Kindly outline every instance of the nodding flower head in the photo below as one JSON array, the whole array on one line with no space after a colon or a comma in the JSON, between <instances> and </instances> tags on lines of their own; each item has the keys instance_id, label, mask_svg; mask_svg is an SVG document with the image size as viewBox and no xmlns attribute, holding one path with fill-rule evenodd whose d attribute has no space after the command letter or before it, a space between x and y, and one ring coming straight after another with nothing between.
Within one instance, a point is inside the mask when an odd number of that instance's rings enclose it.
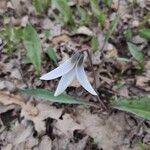
<instances>
[{"instance_id":1,"label":"nodding flower head","mask_svg":"<svg viewBox=\"0 0 150 150\"><path fill-rule=\"evenodd\" d=\"M39 79L44 80L50 80L55 79L59 77L61 77L61 80L60 80L56 90L54 94L54 96L57 96L64 92L66 89L72 82L75 78L76 77L79 82L83 87L86 90L93 95L97 95L97 94L89 82L84 69L84 54L80 52L76 52L71 58L66 61L61 65L48 73L45 74Z\"/></svg>"}]
</instances>

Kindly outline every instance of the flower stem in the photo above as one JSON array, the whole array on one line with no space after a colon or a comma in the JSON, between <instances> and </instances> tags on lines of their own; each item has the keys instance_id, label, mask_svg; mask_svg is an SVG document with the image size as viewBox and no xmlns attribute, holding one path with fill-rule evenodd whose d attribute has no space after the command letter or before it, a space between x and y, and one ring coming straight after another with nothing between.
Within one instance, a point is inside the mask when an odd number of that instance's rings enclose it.
<instances>
[{"instance_id":1,"label":"flower stem","mask_svg":"<svg viewBox=\"0 0 150 150\"><path fill-rule=\"evenodd\" d=\"M92 60L89 50L85 49L82 51L86 51L88 56L91 67L94 80L94 87L97 94L97 98L101 105L105 110L108 110L107 106L106 106L102 100L100 98L98 94L96 80L96 76L94 68L92 61Z\"/></svg>"}]
</instances>

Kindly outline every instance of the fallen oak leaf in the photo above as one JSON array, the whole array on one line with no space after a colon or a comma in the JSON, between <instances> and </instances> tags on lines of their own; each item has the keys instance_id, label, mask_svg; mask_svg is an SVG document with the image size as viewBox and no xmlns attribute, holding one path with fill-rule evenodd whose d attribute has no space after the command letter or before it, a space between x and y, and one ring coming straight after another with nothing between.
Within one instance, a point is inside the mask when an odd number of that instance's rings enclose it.
<instances>
[{"instance_id":1,"label":"fallen oak leaf","mask_svg":"<svg viewBox=\"0 0 150 150\"><path fill-rule=\"evenodd\" d=\"M22 110L26 111L28 114L34 116L38 114L38 109L29 103L26 104L19 95L7 94L9 93L4 92L0 92L0 103L2 103L4 105L8 105L15 104L21 106Z\"/></svg>"}]
</instances>

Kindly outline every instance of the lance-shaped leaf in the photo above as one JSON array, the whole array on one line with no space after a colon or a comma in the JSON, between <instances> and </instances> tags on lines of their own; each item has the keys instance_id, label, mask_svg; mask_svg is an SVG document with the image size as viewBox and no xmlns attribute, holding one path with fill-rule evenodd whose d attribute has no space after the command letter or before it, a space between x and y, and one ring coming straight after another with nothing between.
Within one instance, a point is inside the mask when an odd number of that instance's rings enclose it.
<instances>
[{"instance_id":1,"label":"lance-shaped leaf","mask_svg":"<svg viewBox=\"0 0 150 150\"><path fill-rule=\"evenodd\" d=\"M76 75L78 80L83 87L90 93L94 95L98 95L97 94L91 85L90 82L89 82L84 69L83 62L84 57L82 55L76 65Z\"/></svg>"},{"instance_id":2,"label":"lance-shaped leaf","mask_svg":"<svg viewBox=\"0 0 150 150\"><path fill-rule=\"evenodd\" d=\"M71 83L74 79L75 77L75 69L74 68L66 74L62 76L61 80L60 80L56 90L54 96L57 96L64 92L65 90Z\"/></svg>"},{"instance_id":3,"label":"lance-shaped leaf","mask_svg":"<svg viewBox=\"0 0 150 150\"><path fill-rule=\"evenodd\" d=\"M44 80L50 80L55 79L62 76L63 75L67 73L71 70L72 70L75 65L75 63L72 63L71 58L58 67L50 72L44 75L39 79Z\"/></svg>"},{"instance_id":4,"label":"lance-shaped leaf","mask_svg":"<svg viewBox=\"0 0 150 150\"><path fill-rule=\"evenodd\" d=\"M121 99L113 101L112 104L114 108L124 111L129 112L136 115L144 118L150 120L150 97L141 97L134 99L135 98L129 99Z\"/></svg>"},{"instance_id":5,"label":"lance-shaped leaf","mask_svg":"<svg viewBox=\"0 0 150 150\"><path fill-rule=\"evenodd\" d=\"M26 89L22 90L19 90L19 92L22 92L20 93L25 94L31 96L35 98L39 98L45 100L47 100L51 102L55 102L69 104L83 104L92 106L97 107L98 107L98 106L88 102L83 101L74 97L66 95L61 95L56 97L54 96L54 92L48 91L49 90L37 89Z\"/></svg>"},{"instance_id":6,"label":"lance-shaped leaf","mask_svg":"<svg viewBox=\"0 0 150 150\"><path fill-rule=\"evenodd\" d=\"M143 54L137 46L133 44L128 42L127 45L128 43L128 47L131 54L141 65L143 65L144 59L144 55Z\"/></svg>"},{"instance_id":7,"label":"lance-shaped leaf","mask_svg":"<svg viewBox=\"0 0 150 150\"><path fill-rule=\"evenodd\" d=\"M31 25L28 25L24 30L24 37L23 35L25 47L27 50L27 55L30 60L32 63L38 74L41 72L41 49L42 49L41 47L40 40L36 31Z\"/></svg>"},{"instance_id":8,"label":"lance-shaped leaf","mask_svg":"<svg viewBox=\"0 0 150 150\"><path fill-rule=\"evenodd\" d=\"M146 40L150 41L150 29L148 28L144 28L140 30L140 36L143 38L148 39Z\"/></svg>"}]
</instances>

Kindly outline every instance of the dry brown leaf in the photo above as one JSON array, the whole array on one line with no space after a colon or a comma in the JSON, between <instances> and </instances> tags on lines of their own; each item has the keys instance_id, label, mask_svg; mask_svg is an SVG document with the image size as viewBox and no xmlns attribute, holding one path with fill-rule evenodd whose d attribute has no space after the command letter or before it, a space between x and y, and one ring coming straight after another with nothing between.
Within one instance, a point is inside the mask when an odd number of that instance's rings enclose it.
<instances>
[{"instance_id":1,"label":"dry brown leaf","mask_svg":"<svg viewBox=\"0 0 150 150\"><path fill-rule=\"evenodd\" d=\"M85 137L78 142L79 143L69 143L68 148L68 149L73 150L85 150L86 147L88 142L89 137L87 136Z\"/></svg>"},{"instance_id":2,"label":"dry brown leaf","mask_svg":"<svg viewBox=\"0 0 150 150\"><path fill-rule=\"evenodd\" d=\"M19 95L7 94L9 93L4 92L0 92L0 103L4 104L2 105L7 105L16 104L20 106L21 106L22 110L26 112L30 115L34 116L38 114L38 112L37 108L36 108L29 103L26 104Z\"/></svg>"},{"instance_id":3,"label":"dry brown leaf","mask_svg":"<svg viewBox=\"0 0 150 150\"><path fill-rule=\"evenodd\" d=\"M13 150L12 149L16 150L27 149L29 148L27 143L28 140L33 138L33 128L32 124L28 124L30 123L25 121L24 122L22 121L20 125L18 122L14 122L16 123L11 125L11 130L8 130L2 133L3 135L1 136L1 140L4 141L5 139L5 142L3 142L2 149L2 150L4 149L9 150L9 149ZM27 124L24 124L25 123Z\"/></svg>"},{"instance_id":4,"label":"dry brown leaf","mask_svg":"<svg viewBox=\"0 0 150 150\"><path fill-rule=\"evenodd\" d=\"M5 146L0 147L3 149L1 150L12 150L13 146L12 144L8 144Z\"/></svg>"},{"instance_id":5,"label":"dry brown leaf","mask_svg":"<svg viewBox=\"0 0 150 150\"><path fill-rule=\"evenodd\" d=\"M0 13L4 13L6 8L6 3L8 3L4 0L1 0L0 3Z\"/></svg>"},{"instance_id":6,"label":"dry brown leaf","mask_svg":"<svg viewBox=\"0 0 150 150\"><path fill-rule=\"evenodd\" d=\"M39 113L37 116L33 116L29 115L26 111L22 111L21 114L22 117L23 115L26 120L30 120L33 121L33 122L35 126L36 131L40 134L43 134L45 132L46 128L44 120L50 117L50 118L58 120L62 113L62 109L58 109L49 105L48 103L44 102L43 103L39 103L36 107L38 109Z\"/></svg>"},{"instance_id":7,"label":"dry brown leaf","mask_svg":"<svg viewBox=\"0 0 150 150\"><path fill-rule=\"evenodd\" d=\"M150 92L150 84L149 86L150 82L150 77L142 76L137 76L136 79L136 86L137 86L148 92Z\"/></svg>"},{"instance_id":8,"label":"dry brown leaf","mask_svg":"<svg viewBox=\"0 0 150 150\"><path fill-rule=\"evenodd\" d=\"M68 137L72 137L73 135L73 131L75 130L79 130L84 129L83 126L82 126L76 122L75 121L69 114L65 114L63 117L63 119L56 120L58 121L56 122L55 127L56 127L58 131L61 131L59 132L67 136Z\"/></svg>"},{"instance_id":9,"label":"dry brown leaf","mask_svg":"<svg viewBox=\"0 0 150 150\"><path fill-rule=\"evenodd\" d=\"M2 80L1 82L0 80L0 90L4 90L5 89L6 90L7 88L7 90L12 92L16 90L16 88L14 84L15 83L9 82L11 81L6 81Z\"/></svg>"},{"instance_id":10,"label":"dry brown leaf","mask_svg":"<svg viewBox=\"0 0 150 150\"><path fill-rule=\"evenodd\" d=\"M18 145L23 142L25 142L27 138L31 136L33 133L33 126L29 125L26 127L22 125L18 126L17 125L16 131L13 132L15 132L15 136L13 140L12 138L12 141L14 145Z\"/></svg>"},{"instance_id":11,"label":"dry brown leaf","mask_svg":"<svg viewBox=\"0 0 150 150\"><path fill-rule=\"evenodd\" d=\"M21 14L22 10L21 0L11 0L12 6L14 10L15 8L15 11L19 14Z\"/></svg>"},{"instance_id":12,"label":"dry brown leaf","mask_svg":"<svg viewBox=\"0 0 150 150\"><path fill-rule=\"evenodd\" d=\"M43 136L40 143L39 148L39 150L44 150L42 149L47 150L51 150L52 148L52 140L47 136Z\"/></svg>"},{"instance_id":13,"label":"dry brown leaf","mask_svg":"<svg viewBox=\"0 0 150 150\"><path fill-rule=\"evenodd\" d=\"M31 136L30 138L26 140L26 146L28 149L32 149L34 147L39 144L39 140L35 137Z\"/></svg>"},{"instance_id":14,"label":"dry brown leaf","mask_svg":"<svg viewBox=\"0 0 150 150\"><path fill-rule=\"evenodd\" d=\"M87 27L86 26L82 26L78 28L76 34L81 34L89 36L93 36L93 32Z\"/></svg>"},{"instance_id":15,"label":"dry brown leaf","mask_svg":"<svg viewBox=\"0 0 150 150\"><path fill-rule=\"evenodd\" d=\"M73 80L73 81L70 85L70 86L75 87L76 87L76 88L81 86L78 80Z\"/></svg>"},{"instance_id":16,"label":"dry brown leaf","mask_svg":"<svg viewBox=\"0 0 150 150\"><path fill-rule=\"evenodd\" d=\"M108 44L105 50L105 57L106 59L113 58L117 58L118 56L118 52L116 48L111 44Z\"/></svg>"},{"instance_id":17,"label":"dry brown leaf","mask_svg":"<svg viewBox=\"0 0 150 150\"><path fill-rule=\"evenodd\" d=\"M100 75L100 79L101 78L103 83L107 83L108 85L112 85L114 82L115 81L107 77L105 77Z\"/></svg>"},{"instance_id":18,"label":"dry brown leaf","mask_svg":"<svg viewBox=\"0 0 150 150\"><path fill-rule=\"evenodd\" d=\"M120 149L129 149L124 145L125 135L128 128L129 130L129 127L126 122L123 116L125 115L122 113L120 113L109 116L109 118L108 118L104 116L103 115L99 116L96 114L91 114L89 110L83 109L80 105L80 109L79 106L76 110L77 114L76 115L76 120L84 129L84 133L93 138L96 143L105 150L112 150L116 149L117 146L119 150Z\"/></svg>"},{"instance_id":19,"label":"dry brown leaf","mask_svg":"<svg viewBox=\"0 0 150 150\"><path fill-rule=\"evenodd\" d=\"M52 148L54 150L65 150L70 142L70 139L68 137L62 136L59 135L59 138L56 138L54 139L52 145L53 143Z\"/></svg>"},{"instance_id":20,"label":"dry brown leaf","mask_svg":"<svg viewBox=\"0 0 150 150\"><path fill-rule=\"evenodd\" d=\"M41 25L43 29L50 30L51 29L53 25L51 20L47 17L48 18L45 18L41 23L43 24Z\"/></svg>"},{"instance_id":21,"label":"dry brown leaf","mask_svg":"<svg viewBox=\"0 0 150 150\"><path fill-rule=\"evenodd\" d=\"M121 87L123 88L118 89L118 92L120 96L127 97L128 99L129 95L129 92L127 87L125 86Z\"/></svg>"},{"instance_id":22,"label":"dry brown leaf","mask_svg":"<svg viewBox=\"0 0 150 150\"><path fill-rule=\"evenodd\" d=\"M15 105L13 105L5 106L0 104L0 114L4 113L10 110L15 109Z\"/></svg>"},{"instance_id":23,"label":"dry brown leaf","mask_svg":"<svg viewBox=\"0 0 150 150\"><path fill-rule=\"evenodd\" d=\"M64 34L60 35L55 37L53 37L52 42L54 45L57 45L63 42L67 42L71 40L70 39L68 35Z\"/></svg>"}]
</instances>

